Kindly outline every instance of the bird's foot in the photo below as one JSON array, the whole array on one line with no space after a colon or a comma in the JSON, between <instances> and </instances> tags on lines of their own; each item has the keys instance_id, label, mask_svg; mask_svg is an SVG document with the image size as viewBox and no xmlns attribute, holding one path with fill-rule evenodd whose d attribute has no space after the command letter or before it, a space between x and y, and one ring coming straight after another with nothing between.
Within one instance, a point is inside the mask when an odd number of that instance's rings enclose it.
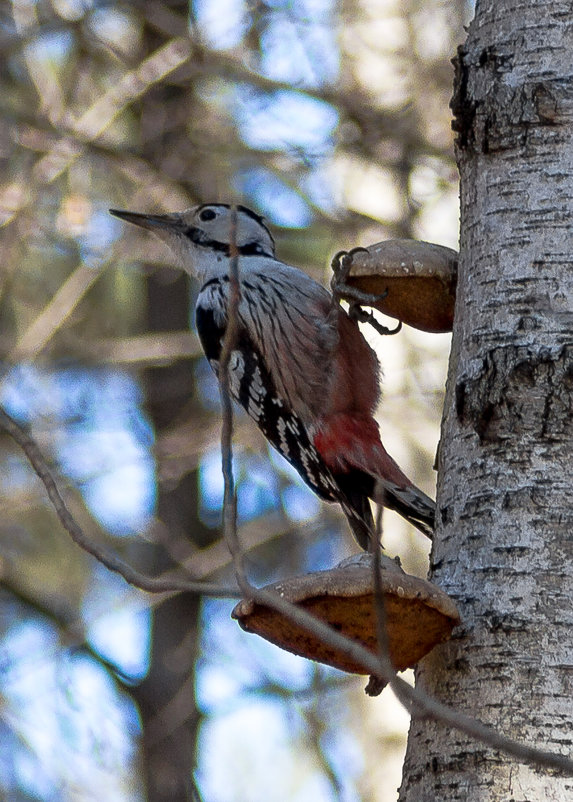
<instances>
[{"instance_id":1,"label":"bird's foot","mask_svg":"<svg viewBox=\"0 0 573 802\"><path fill-rule=\"evenodd\" d=\"M381 335L390 335L398 333L403 325L400 321L393 330L379 323L371 312L367 312L363 309L363 305L372 307L377 303L383 301L388 295L387 289L381 294L373 294L365 292L348 284L348 279L352 263L353 255L359 252L369 252L365 248L357 247L347 251L338 251L332 259L331 266L333 274L331 281L331 290L337 303L343 300L349 302L349 316L355 321L369 324Z\"/></svg>"},{"instance_id":2,"label":"bird's foot","mask_svg":"<svg viewBox=\"0 0 573 802\"><path fill-rule=\"evenodd\" d=\"M402 323L400 320L396 327L391 329L378 322L372 313L365 310L356 302L350 304L349 311L349 316L358 322L367 323L373 327L380 335L393 335L398 333L402 327Z\"/></svg>"}]
</instances>

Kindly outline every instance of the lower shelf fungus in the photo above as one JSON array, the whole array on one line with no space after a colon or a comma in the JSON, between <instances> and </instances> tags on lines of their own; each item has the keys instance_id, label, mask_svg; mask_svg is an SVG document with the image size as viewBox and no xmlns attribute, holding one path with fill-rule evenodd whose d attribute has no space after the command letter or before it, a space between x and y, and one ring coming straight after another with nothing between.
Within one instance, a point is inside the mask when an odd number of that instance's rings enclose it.
<instances>
[{"instance_id":1,"label":"lower shelf fungus","mask_svg":"<svg viewBox=\"0 0 573 802\"><path fill-rule=\"evenodd\" d=\"M343 562L335 568L282 580L264 588L308 612L354 642L360 643L373 653L377 652L377 631L372 554L362 554ZM454 601L431 582L406 574L394 560L381 555L381 581L389 658L395 670L400 671L413 666L435 646L449 639L452 629L461 621ZM368 674L369 670L343 651L335 649L272 608L251 600L241 600L231 614L245 631L255 633L287 651L355 674ZM383 684L373 678L366 691L373 696L382 690Z\"/></svg>"}]
</instances>

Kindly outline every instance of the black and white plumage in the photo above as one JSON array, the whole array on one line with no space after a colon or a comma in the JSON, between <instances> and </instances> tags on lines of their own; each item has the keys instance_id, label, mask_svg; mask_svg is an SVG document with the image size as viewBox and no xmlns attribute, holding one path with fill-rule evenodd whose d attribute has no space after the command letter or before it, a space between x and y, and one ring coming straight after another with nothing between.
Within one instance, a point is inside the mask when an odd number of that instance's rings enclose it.
<instances>
[{"instance_id":1,"label":"black and white plumage","mask_svg":"<svg viewBox=\"0 0 573 802\"><path fill-rule=\"evenodd\" d=\"M260 216L245 207L237 206L234 240L239 257L239 278L238 337L229 363L230 391L276 449L297 469L303 479L321 498L340 503L361 546L366 549L374 528L369 497L397 511L430 537L433 531L434 503L410 482L382 446L373 413L379 398L379 367L377 359L356 325L327 290L302 271L276 260L273 237ZM198 333L210 365L217 372L221 346L226 329L230 287L229 277L232 221L231 207L226 204L208 204L172 215L147 215L111 210L114 215L155 232L176 253L183 268L201 282L196 311Z\"/></svg>"}]
</instances>

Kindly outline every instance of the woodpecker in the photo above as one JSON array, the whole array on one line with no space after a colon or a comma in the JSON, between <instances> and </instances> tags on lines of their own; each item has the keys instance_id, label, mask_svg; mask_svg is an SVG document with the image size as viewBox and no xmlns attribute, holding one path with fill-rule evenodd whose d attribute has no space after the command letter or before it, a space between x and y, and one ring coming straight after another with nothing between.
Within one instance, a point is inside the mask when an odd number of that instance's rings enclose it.
<instances>
[{"instance_id":1,"label":"woodpecker","mask_svg":"<svg viewBox=\"0 0 573 802\"><path fill-rule=\"evenodd\" d=\"M383 447L373 414L380 396L378 358L361 334L355 319L348 315L331 293L301 270L276 259L274 238L260 215L241 205L235 206L235 229L231 205L211 202L179 213L160 215L111 210L111 214L150 231L163 240L177 257L182 268L201 283L196 306L197 330L207 358L216 374L228 319L231 251L237 249L239 278L238 332L229 363L230 394L246 411L274 447L292 464L312 490L322 499L339 503L361 548L368 550L375 529L369 498L397 512L431 538L436 504L410 481Z\"/></svg>"}]
</instances>

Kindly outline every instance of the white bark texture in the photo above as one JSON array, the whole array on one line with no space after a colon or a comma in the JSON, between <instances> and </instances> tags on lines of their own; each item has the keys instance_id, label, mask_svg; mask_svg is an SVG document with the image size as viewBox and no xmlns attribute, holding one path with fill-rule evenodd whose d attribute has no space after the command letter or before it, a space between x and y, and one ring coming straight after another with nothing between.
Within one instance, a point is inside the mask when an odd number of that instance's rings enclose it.
<instances>
[{"instance_id":1,"label":"white bark texture","mask_svg":"<svg viewBox=\"0 0 573 802\"><path fill-rule=\"evenodd\" d=\"M573 7L570 0L490 0L478 4L466 43L459 51L453 104L461 180L461 258L453 343L440 452L438 489L439 523L432 558L433 580L457 600L463 621L456 638L424 659L417 670L418 685L446 703L531 746L573 756L573 30ZM573 799L573 779L548 770L522 764L436 722L412 719L400 802L458 801L565 802Z\"/></svg>"}]
</instances>

